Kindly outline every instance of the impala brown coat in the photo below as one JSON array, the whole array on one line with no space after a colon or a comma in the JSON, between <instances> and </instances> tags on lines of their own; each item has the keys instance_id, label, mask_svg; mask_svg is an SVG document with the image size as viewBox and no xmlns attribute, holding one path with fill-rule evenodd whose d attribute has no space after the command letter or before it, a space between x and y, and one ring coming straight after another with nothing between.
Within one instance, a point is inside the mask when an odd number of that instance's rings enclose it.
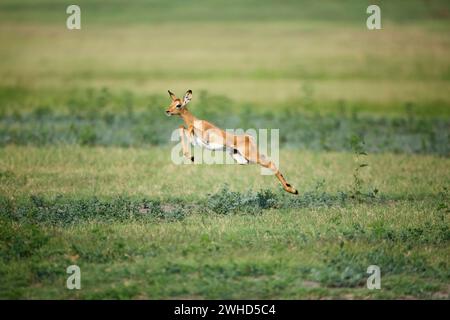
<instances>
[{"instance_id":1,"label":"impala brown coat","mask_svg":"<svg viewBox=\"0 0 450 320\"><path fill-rule=\"evenodd\" d=\"M168 92L172 101L166 112L167 116L177 115L181 116L187 127L180 126L180 134L183 150L183 155L194 162L194 158L191 154L189 144L196 144L212 150L228 150L233 158L240 164L256 163L273 171L285 190L293 194L298 194L297 190L288 183L272 161L268 160L265 156L259 153L257 146L250 135L234 135L219 128L207 121L198 119L189 112L186 106L192 98L192 91L188 89L182 100L178 98L169 90Z\"/></svg>"}]
</instances>

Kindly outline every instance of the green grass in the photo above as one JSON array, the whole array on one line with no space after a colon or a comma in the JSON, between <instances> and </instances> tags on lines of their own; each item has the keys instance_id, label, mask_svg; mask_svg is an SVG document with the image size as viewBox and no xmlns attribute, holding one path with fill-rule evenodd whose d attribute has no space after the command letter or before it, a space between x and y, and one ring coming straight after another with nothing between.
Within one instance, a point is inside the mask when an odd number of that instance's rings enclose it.
<instances>
[{"instance_id":1,"label":"green grass","mask_svg":"<svg viewBox=\"0 0 450 320\"><path fill-rule=\"evenodd\" d=\"M263 1L252 0L243 2L236 0L198 0L192 1L188 4L180 0L165 2L156 0L133 0L126 4L119 0L100 0L94 1L80 0L76 3L85 10L86 23L103 24L119 24L180 23L205 22L213 24L219 22L237 23L258 21L267 22L287 21L328 22L335 24L343 23L352 24L359 24L361 19L366 17L366 10L367 6L374 3L380 5L384 10L383 14L386 21L394 21L398 23L418 23L444 21L449 17L448 4L445 0L435 0L428 2L413 0L405 4L400 1L377 0L373 2L354 0L346 0L337 2L332 0L324 0L320 4L312 0L284 0L280 2L267 0ZM0 6L2 20L11 21L31 21L45 24L58 22L67 5L56 0L42 0L38 2L31 0L25 0L18 3L12 0L3 0Z\"/></svg>"},{"instance_id":2,"label":"green grass","mask_svg":"<svg viewBox=\"0 0 450 320\"><path fill-rule=\"evenodd\" d=\"M428 10L421 10L423 3L403 5L399 2L385 2L392 10L383 10L383 30L370 32L366 29L364 3L356 1L318 5L310 1L286 1L286 12L293 15L291 19L278 15L276 8L284 8L273 1L258 5L256 11L253 3L238 3L237 7L221 1L206 5L202 2L186 5L159 3L157 9L140 9L137 17L133 16L144 2L127 3L133 15L127 16L119 3L108 5L94 2L96 8L102 8L101 12L92 13L94 17L119 15L128 21L139 21L139 15L149 15L145 22L128 24L109 21L94 24L87 19L81 31L68 31L64 24L64 10L56 16L59 6L52 6L50 1L40 5L4 3L8 9L3 11L9 18L1 19L0 41L3 45L0 51L0 93L4 96L1 110L28 111L43 105L58 110L67 108L70 98L79 96L90 89L108 88L112 93L119 94L127 89L138 97L138 107L145 108L151 101L146 100L149 95L163 95L169 88L180 95L188 89L194 90L194 102L200 91L205 90L215 95L222 95L239 102L236 107L229 106L232 113L243 103L251 103L260 110L272 110L288 103L292 109L304 109L305 94L309 94L321 104L332 105L340 101L360 106L363 110L381 114L402 113L403 105L408 102L421 106L432 114L448 114L450 68L448 54L450 43L448 37L448 19L440 19L430 14L439 8L443 13L449 10L447 3L433 1ZM247 17L250 11L257 14L266 10L272 14L272 20L250 20L230 22L227 18L227 9ZM334 14L337 8L354 17L341 17L343 24L317 14L314 8ZM181 10L195 10L199 16L208 17L213 21L192 18ZM171 17L170 7L178 12L174 17L165 21L155 20L154 16ZM31 18L18 21L12 17L26 13L34 16L38 21ZM387 18L392 11L402 15L403 19ZM439 25L434 27L427 24L437 21ZM179 24L180 14L187 18ZM88 6L85 11L88 17L91 10ZM309 17L305 20L299 14Z\"/></svg>"},{"instance_id":3,"label":"green grass","mask_svg":"<svg viewBox=\"0 0 450 320\"><path fill-rule=\"evenodd\" d=\"M367 1L224 1L78 1L82 11L82 30L69 32L65 27L66 5L54 0L0 1L0 289L0 298L104 299L191 298L294 298L450 299L449 219L450 53L449 1L376 1L382 9L382 30L370 31L365 26ZM194 90L190 111L225 128L280 128L280 168L287 180L300 191L297 197L284 192L274 176L262 176L257 166L172 165L170 134L181 122L163 114L169 103L168 88L180 96L188 89ZM66 290L66 268L73 263L82 267L82 290ZM374 264L381 267L382 290L366 289L367 267ZM365 150L369 155L355 155Z\"/></svg>"},{"instance_id":4,"label":"green grass","mask_svg":"<svg viewBox=\"0 0 450 320\"><path fill-rule=\"evenodd\" d=\"M361 196L353 197L353 174L356 165L350 154L282 151L282 167L286 178L301 191L298 197L283 193L273 177L260 175L256 167L191 165L177 166L168 161L169 148L132 149L98 148L46 148L8 147L0 153L2 190L1 251L2 297L41 298L318 298L322 297L359 298L448 298L449 265L448 244L450 234L448 217L448 160L431 156L373 155L368 158L369 166L362 176ZM65 267L74 263L82 267L82 291L65 290ZM369 264L378 264L382 271L382 291L370 291L365 288L366 269Z\"/></svg>"},{"instance_id":5,"label":"green grass","mask_svg":"<svg viewBox=\"0 0 450 320\"><path fill-rule=\"evenodd\" d=\"M450 121L432 116L421 116L421 110L413 105L405 104L404 116L371 116L358 111L357 107L340 103L340 113L322 111L311 103L309 112L290 110L288 106L277 111L255 112L252 106L247 105L232 115L220 108L211 111L208 106L212 104L219 106L229 106L233 102L225 97L211 97L201 94L199 101L193 105L196 116L210 121L223 128L244 129L254 128L263 129L281 129L278 134L282 147L321 151L351 151L351 139L355 136L361 137L366 142L366 151L379 153L384 152L435 154L446 156L450 153L449 134ZM137 147L160 145L167 145L168 139L182 121L179 119L169 118L157 107L150 107L144 111L135 111L132 103L133 95L126 93L120 101L125 104L127 112L113 112L99 105L110 99L107 94L99 94L97 99L92 95L91 103L99 103L98 111L94 111L91 107L83 108L83 101L71 102L78 107L67 113L56 112L49 108L43 107L26 114L14 114L0 116L0 145L73 145ZM166 101L156 97L156 101Z\"/></svg>"}]
</instances>

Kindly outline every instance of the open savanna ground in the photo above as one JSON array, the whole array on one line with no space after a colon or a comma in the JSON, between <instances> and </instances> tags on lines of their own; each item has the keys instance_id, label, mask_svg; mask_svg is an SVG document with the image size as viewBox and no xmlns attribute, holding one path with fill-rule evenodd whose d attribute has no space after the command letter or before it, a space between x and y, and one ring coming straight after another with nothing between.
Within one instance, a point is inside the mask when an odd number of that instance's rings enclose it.
<instances>
[{"instance_id":1,"label":"open savanna ground","mask_svg":"<svg viewBox=\"0 0 450 320\"><path fill-rule=\"evenodd\" d=\"M0 10L0 298L151 298L399 298L450 298L450 223L449 218L450 159L450 7L447 1L376 1L382 9L382 30L368 31L365 24L369 2L363 1L114 1L79 1L82 14L82 30L66 30L66 5L56 1L2 1ZM173 164L171 133L182 121L164 116L169 103L168 88L179 95L192 88L191 112L224 128L280 129L280 168L287 180L300 191L298 197L283 192L275 177L261 175L258 166ZM73 263L82 268L82 290L66 289L66 268ZM367 266L379 265L382 276L381 290L367 290Z\"/></svg>"},{"instance_id":2,"label":"open savanna ground","mask_svg":"<svg viewBox=\"0 0 450 320\"><path fill-rule=\"evenodd\" d=\"M448 298L449 257L448 176L449 160L432 156L374 155L367 159L370 170L360 176L365 186L355 185L355 163L352 154L282 151L283 170L290 181L294 181L301 194L297 197L283 193L272 176L261 176L257 167L205 165L176 166L169 161L170 148L155 147L140 149L74 147L7 147L0 152L2 193L2 266L2 297L43 298L319 298L323 297L360 298ZM83 289L75 292L65 289L65 267L75 263L82 268ZM367 266L380 265L382 272L382 290L369 291L365 286Z\"/></svg>"}]
</instances>

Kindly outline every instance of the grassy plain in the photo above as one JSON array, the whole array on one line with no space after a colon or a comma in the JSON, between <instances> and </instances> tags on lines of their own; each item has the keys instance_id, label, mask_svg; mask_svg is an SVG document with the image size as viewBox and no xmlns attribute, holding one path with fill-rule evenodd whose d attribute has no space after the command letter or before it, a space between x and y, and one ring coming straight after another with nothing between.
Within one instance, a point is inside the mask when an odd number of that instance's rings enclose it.
<instances>
[{"instance_id":1,"label":"grassy plain","mask_svg":"<svg viewBox=\"0 0 450 320\"><path fill-rule=\"evenodd\" d=\"M382 31L368 31L365 25L367 1L192 1L78 1L82 9L82 30L70 31L65 28L65 6L57 1L1 1L0 6L0 298L140 298L398 298L450 298L449 202L450 66L449 9L448 1L377 1L382 9ZM283 193L274 177L260 175L256 166L175 165L170 162L170 134L181 122L162 114L168 103L167 88L181 95L189 88L195 93L190 108L193 113L228 128L280 128L282 173L301 192L297 198ZM66 290L67 265L78 264L82 271L82 290ZM381 266L382 290L366 289L367 267L374 264ZM369 155L356 157L354 139Z\"/></svg>"}]
</instances>

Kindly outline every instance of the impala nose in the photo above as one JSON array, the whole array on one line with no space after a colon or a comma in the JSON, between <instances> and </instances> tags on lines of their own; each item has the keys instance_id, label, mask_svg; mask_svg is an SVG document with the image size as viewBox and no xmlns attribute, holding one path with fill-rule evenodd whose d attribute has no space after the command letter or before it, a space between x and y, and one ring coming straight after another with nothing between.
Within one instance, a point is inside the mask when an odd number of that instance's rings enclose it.
<instances>
[{"instance_id":1,"label":"impala nose","mask_svg":"<svg viewBox=\"0 0 450 320\"><path fill-rule=\"evenodd\" d=\"M167 116L170 116L171 114L169 110L168 110L165 112Z\"/></svg>"}]
</instances>

